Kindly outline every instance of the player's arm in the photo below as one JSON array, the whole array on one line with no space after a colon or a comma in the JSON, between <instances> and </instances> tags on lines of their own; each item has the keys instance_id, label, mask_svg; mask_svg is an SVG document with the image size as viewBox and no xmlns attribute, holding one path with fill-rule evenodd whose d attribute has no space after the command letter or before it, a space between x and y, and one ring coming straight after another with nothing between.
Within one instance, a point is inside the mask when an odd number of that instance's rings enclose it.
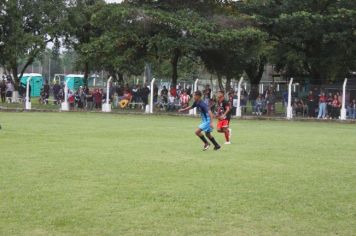
<instances>
[{"instance_id":1,"label":"player's arm","mask_svg":"<svg viewBox=\"0 0 356 236\"><path fill-rule=\"evenodd\" d=\"M179 109L178 112L185 112L189 110L193 109L193 106L188 106L190 107L187 107L183 109Z\"/></svg>"},{"instance_id":2,"label":"player's arm","mask_svg":"<svg viewBox=\"0 0 356 236\"><path fill-rule=\"evenodd\" d=\"M214 115L210 109L209 111L210 121L210 125L212 129L214 126L214 122L213 124L214 119Z\"/></svg>"},{"instance_id":3,"label":"player's arm","mask_svg":"<svg viewBox=\"0 0 356 236\"><path fill-rule=\"evenodd\" d=\"M226 110L224 114L222 115L221 119L225 119L227 115L231 110L231 108L228 104L226 107L225 105L225 110Z\"/></svg>"}]
</instances>

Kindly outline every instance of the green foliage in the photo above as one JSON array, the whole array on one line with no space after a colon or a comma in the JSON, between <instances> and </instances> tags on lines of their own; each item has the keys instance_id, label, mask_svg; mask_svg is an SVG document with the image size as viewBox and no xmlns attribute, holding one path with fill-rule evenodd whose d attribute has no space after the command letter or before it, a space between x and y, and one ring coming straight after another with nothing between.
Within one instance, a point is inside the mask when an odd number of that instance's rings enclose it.
<instances>
[{"instance_id":1,"label":"green foliage","mask_svg":"<svg viewBox=\"0 0 356 236\"><path fill-rule=\"evenodd\" d=\"M259 84L265 64L270 63L283 75L303 78L311 77L313 83L322 83L328 80L345 77L356 68L355 24L356 14L356 1L340 0L297 1L255 0L233 1L213 0L127 0L120 4L108 4L103 0L40 0L32 1L24 0L14 1L0 0L0 37L0 63L10 69L16 79L20 62L24 65L22 72L40 56L50 41L56 46L52 50L59 52L60 45L59 36L64 40L64 44L69 49L75 51L76 57L75 67L84 72L86 79L91 71L106 70L112 76L122 79L124 75L141 75L146 63L152 64L155 76L170 77L174 85L180 77L193 76L203 67L220 78L235 79L245 72L253 84Z\"/></svg>"},{"instance_id":2,"label":"green foliage","mask_svg":"<svg viewBox=\"0 0 356 236\"><path fill-rule=\"evenodd\" d=\"M56 42L56 40L61 34L61 19L65 13L64 8L64 2L60 0L39 0L35 1L21 0L12 0L8 1L0 1L1 10L0 17L0 40L1 44L0 46L1 64L11 71L17 83L18 83L18 66L20 60L25 60L26 62L20 73L21 74L25 71L27 67L33 63L36 58L44 51L49 42Z\"/></svg>"},{"instance_id":3,"label":"green foliage","mask_svg":"<svg viewBox=\"0 0 356 236\"><path fill-rule=\"evenodd\" d=\"M269 34L272 41L276 42L274 50L271 57L271 62L275 63L280 71L285 71L287 75L306 75L311 76L313 83L321 83L328 79L343 78L348 75L350 71L356 69L355 48L356 33L355 35L356 1L338 1L334 0L330 1L321 0L317 1L302 0L294 1L252 1L245 1L243 11L248 14L254 16L258 25Z\"/></svg>"},{"instance_id":4,"label":"green foliage","mask_svg":"<svg viewBox=\"0 0 356 236\"><path fill-rule=\"evenodd\" d=\"M65 43L69 48L73 48L76 52L78 56L77 61L78 64L82 65L82 69L84 72L84 77L86 81L89 77L90 69L91 64L92 66L96 62L91 60L92 52L88 48L91 43L92 39L100 35L102 31L100 28L96 28L92 23L92 20L95 16L101 9L105 7L105 0L77 0L71 2L67 8L67 17L65 23L66 30L65 37Z\"/></svg>"}]
</instances>

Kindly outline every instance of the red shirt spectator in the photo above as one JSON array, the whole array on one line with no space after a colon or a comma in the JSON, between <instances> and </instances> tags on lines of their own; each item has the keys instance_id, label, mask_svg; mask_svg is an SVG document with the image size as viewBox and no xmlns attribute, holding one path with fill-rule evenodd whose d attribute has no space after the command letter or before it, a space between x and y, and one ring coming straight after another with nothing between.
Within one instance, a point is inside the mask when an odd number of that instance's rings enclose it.
<instances>
[{"instance_id":1,"label":"red shirt spectator","mask_svg":"<svg viewBox=\"0 0 356 236\"><path fill-rule=\"evenodd\" d=\"M170 92L171 96L176 97L177 97L177 91L175 87L173 85L170 90Z\"/></svg>"},{"instance_id":2,"label":"red shirt spectator","mask_svg":"<svg viewBox=\"0 0 356 236\"><path fill-rule=\"evenodd\" d=\"M341 104L339 101L337 96L335 96L334 100L333 100L332 105L334 108L338 108L342 105Z\"/></svg>"},{"instance_id":3,"label":"red shirt spectator","mask_svg":"<svg viewBox=\"0 0 356 236\"><path fill-rule=\"evenodd\" d=\"M324 95L321 95L319 98L319 102L322 103L326 103L327 99L328 98Z\"/></svg>"},{"instance_id":4,"label":"red shirt spectator","mask_svg":"<svg viewBox=\"0 0 356 236\"><path fill-rule=\"evenodd\" d=\"M100 104L102 101L102 95L98 89L96 89L93 95L94 101L96 104Z\"/></svg>"},{"instance_id":5,"label":"red shirt spectator","mask_svg":"<svg viewBox=\"0 0 356 236\"><path fill-rule=\"evenodd\" d=\"M189 105L190 97L185 90L181 96L180 95L180 100L182 108L185 108Z\"/></svg>"}]
</instances>

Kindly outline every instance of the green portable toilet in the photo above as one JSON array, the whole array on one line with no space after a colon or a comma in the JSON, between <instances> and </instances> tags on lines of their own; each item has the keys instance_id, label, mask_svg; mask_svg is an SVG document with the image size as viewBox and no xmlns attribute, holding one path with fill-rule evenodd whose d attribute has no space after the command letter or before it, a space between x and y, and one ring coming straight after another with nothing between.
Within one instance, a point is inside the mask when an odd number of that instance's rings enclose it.
<instances>
[{"instance_id":1,"label":"green portable toilet","mask_svg":"<svg viewBox=\"0 0 356 236\"><path fill-rule=\"evenodd\" d=\"M30 82L31 90L31 97L39 97L41 93L41 91L43 87L44 82L43 81L43 77L41 74L33 73L29 73L27 74L23 74L23 75L20 79L21 84L26 88L27 84L27 80L29 77L33 77L32 78Z\"/></svg>"},{"instance_id":2,"label":"green portable toilet","mask_svg":"<svg viewBox=\"0 0 356 236\"><path fill-rule=\"evenodd\" d=\"M65 81L68 81L68 88L72 91L76 91L80 88L79 87L84 85L84 75L70 74L65 76Z\"/></svg>"}]
</instances>

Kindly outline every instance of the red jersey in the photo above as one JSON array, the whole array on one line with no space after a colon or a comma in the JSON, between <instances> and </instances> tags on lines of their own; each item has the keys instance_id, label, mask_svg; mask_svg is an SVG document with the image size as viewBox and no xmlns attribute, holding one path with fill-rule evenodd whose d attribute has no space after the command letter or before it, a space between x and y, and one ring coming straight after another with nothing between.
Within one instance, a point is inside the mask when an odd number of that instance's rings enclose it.
<instances>
[{"instance_id":1,"label":"red jersey","mask_svg":"<svg viewBox=\"0 0 356 236\"><path fill-rule=\"evenodd\" d=\"M230 110L227 114L225 119L229 121L231 118L231 107L229 102L225 100L221 101L223 102L218 101L217 112L218 117L220 117L225 114L226 110L230 108Z\"/></svg>"}]
</instances>

